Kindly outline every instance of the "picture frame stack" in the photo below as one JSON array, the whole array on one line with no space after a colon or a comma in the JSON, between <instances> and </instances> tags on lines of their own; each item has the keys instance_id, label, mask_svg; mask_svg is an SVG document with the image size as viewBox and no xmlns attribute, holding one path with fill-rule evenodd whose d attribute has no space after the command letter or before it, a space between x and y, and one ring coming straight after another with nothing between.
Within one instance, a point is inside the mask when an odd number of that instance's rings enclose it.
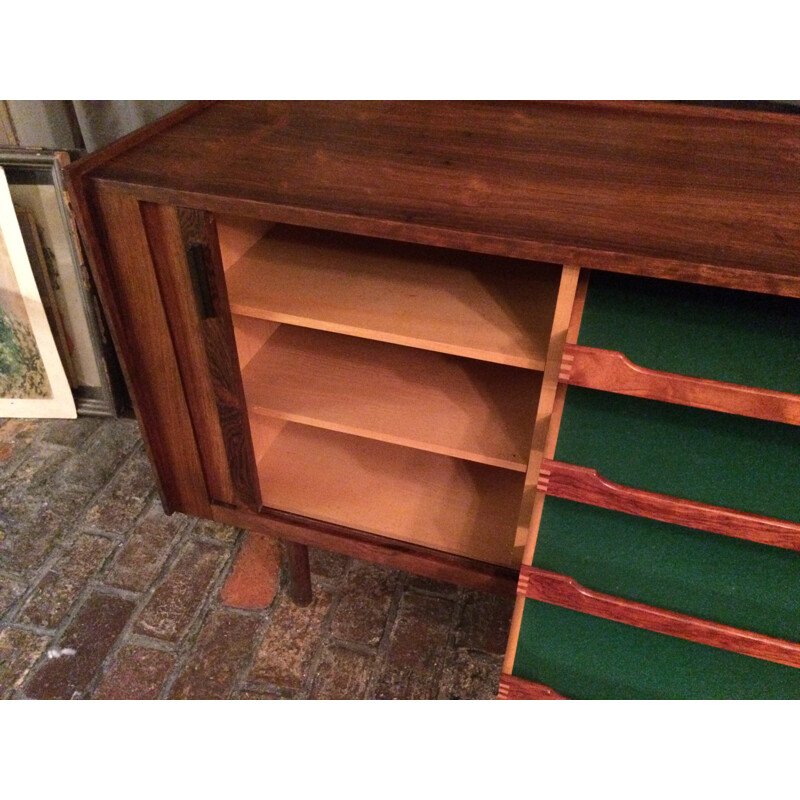
<instances>
[{"instance_id":1,"label":"picture frame stack","mask_svg":"<svg viewBox=\"0 0 800 800\"><path fill-rule=\"evenodd\" d=\"M0 148L0 355L0 417L24 417L117 416L127 408L127 397L117 360L85 261L64 186L62 170L72 159L70 152L20 148Z\"/></svg>"}]
</instances>

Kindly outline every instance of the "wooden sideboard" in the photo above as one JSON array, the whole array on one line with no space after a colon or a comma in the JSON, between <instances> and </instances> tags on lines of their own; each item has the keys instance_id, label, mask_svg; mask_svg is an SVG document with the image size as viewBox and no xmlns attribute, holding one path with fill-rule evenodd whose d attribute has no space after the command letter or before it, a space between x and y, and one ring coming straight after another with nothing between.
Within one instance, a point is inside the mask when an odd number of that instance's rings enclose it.
<instances>
[{"instance_id":1,"label":"wooden sideboard","mask_svg":"<svg viewBox=\"0 0 800 800\"><path fill-rule=\"evenodd\" d=\"M191 104L70 167L71 197L166 507L488 591L518 594L499 697L797 697L800 693L800 214L800 117L654 103L227 102Z\"/></svg>"}]
</instances>

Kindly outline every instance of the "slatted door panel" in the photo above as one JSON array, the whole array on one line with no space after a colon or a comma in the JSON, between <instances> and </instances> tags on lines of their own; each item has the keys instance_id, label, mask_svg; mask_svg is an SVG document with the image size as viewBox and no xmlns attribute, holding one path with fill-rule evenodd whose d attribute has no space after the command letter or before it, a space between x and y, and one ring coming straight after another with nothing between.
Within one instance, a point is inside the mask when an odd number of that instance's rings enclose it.
<instances>
[{"instance_id":1,"label":"slatted door panel","mask_svg":"<svg viewBox=\"0 0 800 800\"><path fill-rule=\"evenodd\" d=\"M260 496L244 396L213 216L205 212L147 203L142 203L141 209L164 303L170 310L168 319L193 425L202 444L201 455L210 498L215 502L258 509Z\"/></svg>"}]
</instances>

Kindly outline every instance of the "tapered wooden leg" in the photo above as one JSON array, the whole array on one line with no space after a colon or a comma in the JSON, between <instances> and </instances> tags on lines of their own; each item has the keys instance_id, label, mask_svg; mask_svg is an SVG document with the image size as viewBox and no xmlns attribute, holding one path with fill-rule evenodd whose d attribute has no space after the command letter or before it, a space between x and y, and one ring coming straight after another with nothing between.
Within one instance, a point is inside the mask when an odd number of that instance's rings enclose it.
<instances>
[{"instance_id":1,"label":"tapered wooden leg","mask_svg":"<svg viewBox=\"0 0 800 800\"><path fill-rule=\"evenodd\" d=\"M309 605L313 599L311 583L310 569L307 546L290 542L285 542L289 582L287 588L288 594L295 604L302 606Z\"/></svg>"}]
</instances>

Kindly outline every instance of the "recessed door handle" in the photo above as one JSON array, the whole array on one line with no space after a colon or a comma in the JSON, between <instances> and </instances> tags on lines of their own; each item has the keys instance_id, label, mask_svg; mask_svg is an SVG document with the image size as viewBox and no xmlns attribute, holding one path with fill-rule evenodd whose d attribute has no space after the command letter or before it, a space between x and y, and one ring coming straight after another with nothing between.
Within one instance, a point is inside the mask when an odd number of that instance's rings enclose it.
<instances>
[{"instance_id":1,"label":"recessed door handle","mask_svg":"<svg viewBox=\"0 0 800 800\"><path fill-rule=\"evenodd\" d=\"M205 244L198 242L192 242L186 245L187 261L199 315L201 319L207 319L215 316L215 310L208 278L208 271L207 266L208 262Z\"/></svg>"}]
</instances>

